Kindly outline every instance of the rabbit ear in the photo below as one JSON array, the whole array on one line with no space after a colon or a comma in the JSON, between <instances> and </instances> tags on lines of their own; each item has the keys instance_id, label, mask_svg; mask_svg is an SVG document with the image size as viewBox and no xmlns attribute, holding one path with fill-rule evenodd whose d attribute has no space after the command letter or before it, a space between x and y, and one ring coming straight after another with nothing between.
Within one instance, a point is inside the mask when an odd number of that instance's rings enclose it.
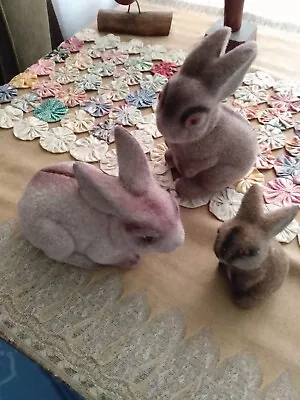
<instances>
[{"instance_id":1,"label":"rabbit ear","mask_svg":"<svg viewBox=\"0 0 300 400\"><path fill-rule=\"evenodd\" d=\"M208 72L210 76L208 76L211 87L217 94L218 99L221 100L232 94L238 87L241 83L245 74L255 58L257 54L257 46L255 42L248 42L241 45L230 51L223 56L219 58Z\"/></svg>"},{"instance_id":2,"label":"rabbit ear","mask_svg":"<svg viewBox=\"0 0 300 400\"><path fill-rule=\"evenodd\" d=\"M299 206L292 206L290 207L285 207L276 211L267 214L264 219L264 223L263 228L271 238L278 234L290 224L296 216L299 210Z\"/></svg>"},{"instance_id":3,"label":"rabbit ear","mask_svg":"<svg viewBox=\"0 0 300 400\"><path fill-rule=\"evenodd\" d=\"M115 129L115 139L116 143L119 167L119 179L124 188L129 192L137 196L141 195L147 191L153 179L149 166L148 161L141 147L134 137L124 128L118 125Z\"/></svg>"},{"instance_id":4,"label":"rabbit ear","mask_svg":"<svg viewBox=\"0 0 300 400\"><path fill-rule=\"evenodd\" d=\"M231 31L230 27L224 27L205 37L197 47L188 55L183 64L180 70L180 73L192 78L198 78L201 76L201 72L205 69L214 61L219 57L224 54L230 37Z\"/></svg>"},{"instance_id":5,"label":"rabbit ear","mask_svg":"<svg viewBox=\"0 0 300 400\"><path fill-rule=\"evenodd\" d=\"M126 193L124 189L116 182L116 178L104 174L94 166L83 162L75 162L73 165L74 174L79 186L80 193L92 207L104 213L119 216L126 210L126 203L131 201L126 198L131 195Z\"/></svg>"},{"instance_id":6,"label":"rabbit ear","mask_svg":"<svg viewBox=\"0 0 300 400\"><path fill-rule=\"evenodd\" d=\"M255 184L249 188L247 192L244 196L239 210L237 214L237 217L242 219L251 222L258 220L262 216L263 212L263 189L259 185Z\"/></svg>"}]
</instances>

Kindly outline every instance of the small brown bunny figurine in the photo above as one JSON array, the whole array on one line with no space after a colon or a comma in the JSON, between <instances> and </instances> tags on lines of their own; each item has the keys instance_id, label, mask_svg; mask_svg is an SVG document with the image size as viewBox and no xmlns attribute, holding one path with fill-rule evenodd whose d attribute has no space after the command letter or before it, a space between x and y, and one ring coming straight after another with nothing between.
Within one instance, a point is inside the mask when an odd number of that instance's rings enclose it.
<instances>
[{"instance_id":1,"label":"small brown bunny figurine","mask_svg":"<svg viewBox=\"0 0 300 400\"><path fill-rule=\"evenodd\" d=\"M233 297L236 304L244 308L249 308L259 304L280 288L289 269L290 261L280 244L274 237L292 222L299 210L298 206L285 207L270 213L264 213L262 188L258 185L253 185L245 195L237 215L233 218L223 223L219 230L214 245L214 251L219 261L219 267L223 269L231 283Z\"/></svg>"}]
</instances>

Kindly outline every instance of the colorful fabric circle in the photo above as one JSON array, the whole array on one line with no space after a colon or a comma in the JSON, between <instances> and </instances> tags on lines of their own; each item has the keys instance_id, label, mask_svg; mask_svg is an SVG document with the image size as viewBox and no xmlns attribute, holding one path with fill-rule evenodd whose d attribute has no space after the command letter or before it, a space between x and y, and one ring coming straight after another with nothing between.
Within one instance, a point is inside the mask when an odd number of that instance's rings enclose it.
<instances>
[{"instance_id":1,"label":"colorful fabric circle","mask_svg":"<svg viewBox=\"0 0 300 400\"><path fill-rule=\"evenodd\" d=\"M144 108L151 107L156 98L156 93L152 90L143 89L133 92L131 92L126 98L126 103L130 105L136 106L138 108Z\"/></svg>"},{"instance_id":2,"label":"colorful fabric circle","mask_svg":"<svg viewBox=\"0 0 300 400\"><path fill-rule=\"evenodd\" d=\"M36 83L38 79L36 74L32 72L28 71L16 75L10 82L10 85L18 89L21 89L30 88Z\"/></svg>"},{"instance_id":3,"label":"colorful fabric circle","mask_svg":"<svg viewBox=\"0 0 300 400\"><path fill-rule=\"evenodd\" d=\"M38 81L37 83L33 85L32 89L42 98L54 97L57 96L60 91L61 91L62 87L59 83L51 81Z\"/></svg>"},{"instance_id":4,"label":"colorful fabric circle","mask_svg":"<svg viewBox=\"0 0 300 400\"><path fill-rule=\"evenodd\" d=\"M19 96L15 98L11 101L11 105L16 108L21 110L26 113L33 111L41 102L42 101L41 96L37 93L33 92L29 92L22 95L24 96Z\"/></svg>"},{"instance_id":5,"label":"colorful fabric circle","mask_svg":"<svg viewBox=\"0 0 300 400\"><path fill-rule=\"evenodd\" d=\"M82 109L87 112L94 117L101 117L105 115L110 114L109 113L113 106L113 102L110 100L100 97L92 97L83 103L81 106Z\"/></svg>"},{"instance_id":6,"label":"colorful fabric circle","mask_svg":"<svg viewBox=\"0 0 300 400\"><path fill-rule=\"evenodd\" d=\"M18 90L15 88L7 84L3 84L5 85L0 86L0 104L4 103L9 102L18 95Z\"/></svg>"},{"instance_id":7,"label":"colorful fabric circle","mask_svg":"<svg viewBox=\"0 0 300 400\"><path fill-rule=\"evenodd\" d=\"M54 70L55 68L55 64L53 60L49 59L41 59L35 64L34 64L27 69L29 71L40 76L47 76L51 74Z\"/></svg>"},{"instance_id":8,"label":"colorful fabric circle","mask_svg":"<svg viewBox=\"0 0 300 400\"><path fill-rule=\"evenodd\" d=\"M37 118L43 121L49 122L49 123L61 121L62 118L66 115L68 111L68 107L66 106L60 101L56 99L49 99L45 101L42 104L35 108L34 112L33 110L33 115Z\"/></svg>"},{"instance_id":9,"label":"colorful fabric circle","mask_svg":"<svg viewBox=\"0 0 300 400\"><path fill-rule=\"evenodd\" d=\"M179 67L175 64L171 62L159 62L161 63L157 63L152 67L151 72L154 74L159 74L164 76L169 79L170 78L179 70Z\"/></svg>"}]
</instances>

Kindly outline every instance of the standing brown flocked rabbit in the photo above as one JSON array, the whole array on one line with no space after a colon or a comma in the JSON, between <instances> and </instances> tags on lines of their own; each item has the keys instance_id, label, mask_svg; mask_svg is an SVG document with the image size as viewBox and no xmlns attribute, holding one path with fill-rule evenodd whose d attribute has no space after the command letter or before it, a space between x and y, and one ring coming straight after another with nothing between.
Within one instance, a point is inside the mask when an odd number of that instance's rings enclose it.
<instances>
[{"instance_id":1,"label":"standing brown flocked rabbit","mask_svg":"<svg viewBox=\"0 0 300 400\"><path fill-rule=\"evenodd\" d=\"M248 42L225 54L225 50L229 40L231 31L229 27L224 27L203 39L199 46L194 49L187 57L179 72L170 79L161 93L156 112L158 129L162 133L169 148L166 154L166 160L171 166L176 168L181 176L176 185L176 190L180 197L189 199L209 197L236 182L246 175L255 162L257 151L256 136L249 123L244 118L222 102L225 98L233 93L241 83L244 76L257 54L257 47L255 42Z\"/></svg>"},{"instance_id":2,"label":"standing brown flocked rabbit","mask_svg":"<svg viewBox=\"0 0 300 400\"><path fill-rule=\"evenodd\" d=\"M224 268L230 281L235 302L241 307L249 308L262 302L281 286L288 271L290 262L280 243L274 237L292 222L299 210L299 206L284 207L277 211L269 213L264 213L262 188L258 185L253 185L245 195L237 215L233 218L223 223L219 230L214 246L214 251L220 262L220 268Z\"/></svg>"}]
</instances>

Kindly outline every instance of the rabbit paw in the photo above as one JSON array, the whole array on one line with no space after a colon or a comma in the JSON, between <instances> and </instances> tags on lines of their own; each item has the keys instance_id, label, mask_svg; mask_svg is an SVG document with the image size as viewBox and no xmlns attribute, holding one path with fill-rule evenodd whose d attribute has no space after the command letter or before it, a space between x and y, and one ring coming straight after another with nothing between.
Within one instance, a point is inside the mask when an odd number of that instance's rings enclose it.
<instances>
[{"instance_id":1,"label":"rabbit paw","mask_svg":"<svg viewBox=\"0 0 300 400\"><path fill-rule=\"evenodd\" d=\"M165 160L169 167L171 168L175 168L175 164L174 162L172 153L170 149L167 149L165 155Z\"/></svg>"},{"instance_id":2,"label":"rabbit paw","mask_svg":"<svg viewBox=\"0 0 300 400\"><path fill-rule=\"evenodd\" d=\"M118 264L119 267L124 268L131 268L135 267L137 263L138 263L140 259L140 255L136 254L128 258L129 259L124 260Z\"/></svg>"},{"instance_id":3,"label":"rabbit paw","mask_svg":"<svg viewBox=\"0 0 300 400\"><path fill-rule=\"evenodd\" d=\"M239 308L246 309L250 309L254 307L259 305L261 301L253 295L249 294L244 294L242 295L234 295L234 302Z\"/></svg>"},{"instance_id":4,"label":"rabbit paw","mask_svg":"<svg viewBox=\"0 0 300 400\"><path fill-rule=\"evenodd\" d=\"M208 195L207 191L206 191L200 186L189 179L185 178L179 178L176 183L176 191L179 197L183 199L191 200L200 198L205 197Z\"/></svg>"}]
</instances>

